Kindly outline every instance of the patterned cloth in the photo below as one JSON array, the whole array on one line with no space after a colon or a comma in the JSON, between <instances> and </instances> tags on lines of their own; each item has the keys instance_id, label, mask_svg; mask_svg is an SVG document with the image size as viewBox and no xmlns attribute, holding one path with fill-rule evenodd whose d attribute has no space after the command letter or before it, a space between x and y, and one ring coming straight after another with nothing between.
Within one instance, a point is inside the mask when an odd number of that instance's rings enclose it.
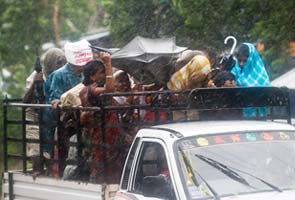
<instances>
[{"instance_id":1,"label":"patterned cloth","mask_svg":"<svg viewBox=\"0 0 295 200\"><path fill-rule=\"evenodd\" d=\"M248 46L249 50L249 56L246 63L241 71L241 67L237 61L234 67L231 71L235 76L237 86L251 87L256 86L270 86L270 83L269 78L262 60L253 44L247 43L243 43ZM256 109L250 108L245 108L244 110L243 108L243 113L244 117L256 117L258 114L258 117L262 117L266 116L268 112L266 108L259 108L257 114Z\"/></svg>"},{"instance_id":2,"label":"patterned cloth","mask_svg":"<svg viewBox=\"0 0 295 200\"><path fill-rule=\"evenodd\" d=\"M269 86L270 84L269 78L262 60L259 55L253 44L247 43L243 43L248 46L249 50L249 56L245 65L241 71L241 67L237 61L234 67L231 71L235 76L236 78L236 82L237 86Z\"/></svg>"},{"instance_id":3,"label":"patterned cloth","mask_svg":"<svg viewBox=\"0 0 295 200\"><path fill-rule=\"evenodd\" d=\"M105 144L103 142L103 133L101 128L102 118L101 114L98 110L97 112L91 111L83 111L81 114L81 123L86 126L91 126L85 129L87 130L86 136L89 137L91 144L86 148L90 148L91 154L90 159L95 165L90 165L90 181L93 182L104 183L102 182L114 183L118 183L120 179L121 172L123 167L124 159L120 150L116 145L120 145L120 132L118 128L112 126L118 125L119 120L116 111L106 111L104 120L105 128ZM80 92L80 96L81 102L83 107L94 106L99 106L101 103L99 97L95 93L95 89L94 84L84 87ZM103 156L102 145L105 145L105 155L106 160L103 160ZM105 161L108 165L108 168L104 170L103 165ZM103 179L108 176L108 180ZM92 126L96 126L96 128L90 127Z\"/></svg>"},{"instance_id":4,"label":"patterned cloth","mask_svg":"<svg viewBox=\"0 0 295 200\"><path fill-rule=\"evenodd\" d=\"M209 61L205 56L201 55L198 55L194 57L193 56L192 60L178 71L174 73L167 84L167 87L171 90L180 90L189 89L189 81L194 80L194 86L196 87L204 85L206 80L207 76L211 70L210 62Z\"/></svg>"}]
</instances>

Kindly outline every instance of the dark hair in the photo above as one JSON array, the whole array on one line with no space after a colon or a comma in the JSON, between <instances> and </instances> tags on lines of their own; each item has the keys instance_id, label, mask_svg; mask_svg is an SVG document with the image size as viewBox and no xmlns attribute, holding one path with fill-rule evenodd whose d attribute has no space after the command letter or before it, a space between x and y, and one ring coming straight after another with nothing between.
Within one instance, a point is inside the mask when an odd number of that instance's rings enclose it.
<instances>
[{"instance_id":1,"label":"dark hair","mask_svg":"<svg viewBox=\"0 0 295 200\"><path fill-rule=\"evenodd\" d=\"M219 65L218 63L218 68L222 69L221 70L221 71L225 70L230 72L234 66L236 61L234 60L233 55L224 55L220 60Z\"/></svg>"},{"instance_id":2,"label":"dark hair","mask_svg":"<svg viewBox=\"0 0 295 200\"><path fill-rule=\"evenodd\" d=\"M83 84L86 86L91 84L94 82L91 80L91 76L92 76L96 74L98 70L103 68L105 71L105 67L104 65L101 61L95 60L93 60L89 62L85 65L83 73L84 77Z\"/></svg>"},{"instance_id":3,"label":"dark hair","mask_svg":"<svg viewBox=\"0 0 295 200\"><path fill-rule=\"evenodd\" d=\"M123 76L123 77L128 77L129 80L129 76L128 76L128 73L124 71L121 71L117 75L116 73L114 74L115 75L115 78L122 77ZM116 74L116 75L115 74Z\"/></svg>"},{"instance_id":4,"label":"dark hair","mask_svg":"<svg viewBox=\"0 0 295 200\"><path fill-rule=\"evenodd\" d=\"M215 86L218 87L222 87L227 80L231 80L229 81L235 80L235 76L231 73L227 71L219 71L219 73L218 71L216 75L215 73L215 75L212 79L213 81Z\"/></svg>"},{"instance_id":5,"label":"dark hair","mask_svg":"<svg viewBox=\"0 0 295 200\"><path fill-rule=\"evenodd\" d=\"M213 68L212 70L208 75L208 79L214 80L212 79L216 78L214 77L219 74L222 70L221 70L218 68Z\"/></svg>"},{"instance_id":6,"label":"dark hair","mask_svg":"<svg viewBox=\"0 0 295 200\"><path fill-rule=\"evenodd\" d=\"M237 57L242 56L250 57L249 56L249 48L246 44L242 44L239 48L237 53Z\"/></svg>"},{"instance_id":7,"label":"dark hair","mask_svg":"<svg viewBox=\"0 0 295 200\"><path fill-rule=\"evenodd\" d=\"M217 56L216 49L215 49L211 47L204 47L202 51L204 52L210 63L211 67L211 68L215 68L217 67L216 65L218 64L217 59L218 59ZM213 62L215 63L212 63Z\"/></svg>"}]
</instances>

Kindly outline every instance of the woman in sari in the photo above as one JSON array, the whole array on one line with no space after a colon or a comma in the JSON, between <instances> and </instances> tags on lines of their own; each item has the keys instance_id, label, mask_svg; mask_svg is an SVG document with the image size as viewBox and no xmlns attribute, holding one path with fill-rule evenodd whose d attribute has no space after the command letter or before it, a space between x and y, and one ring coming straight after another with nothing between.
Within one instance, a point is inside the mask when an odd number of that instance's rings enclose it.
<instances>
[{"instance_id":1,"label":"woman in sari","mask_svg":"<svg viewBox=\"0 0 295 200\"><path fill-rule=\"evenodd\" d=\"M231 71L235 76L236 78L236 82L237 86L249 87L250 86L269 86L270 84L269 78L267 73L263 62L253 44L247 43L243 43L239 49L237 54L237 58L238 62L237 61L234 67Z\"/></svg>"},{"instance_id":2,"label":"woman in sari","mask_svg":"<svg viewBox=\"0 0 295 200\"><path fill-rule=\"evenodd\" d=\"M237 54L237 61L235 65L231 71L235 76L236 80L236 85L242 87L268 86L270 86L270 81L263 62L253 44L247 43L243 43L240 47ZM258 114L255 109L249 108L244 108L243 113L244 117L254 117L258 116L262 117L267 115L267 108L262 108L258 109Z\"/></svg>"},{"instance_id":3,"label":"woman in sari","mask_svg":"<svg viewBox=\"0 0 295 200\"><path fill-rule=\"evenodd\" d=\"M118 122L117 114L113 111L106 111L103 117L100 111L83 111L80 116L81 124L90 127L86 129L85 134L91 141L90 159L92 162L90 165L90 182L107 183L118 183L120 178L120 172L121 174L119 163L115 162L114 161L119 153L116 147L117 141L119 140L120 134L118 128L110 127L106 127L116 125ZM84 78L83 83L85 86L80 92L79 96L83 107L90 107L102 105L103 101L100 96L101 94L113 91L113 81L111 59L109 54L101 52L100 57L103 63L97 60L87 63L84 70ZM106 125L104 131L103 130L101 124ZM111 101L113 100L109 99L107 100Z\"/></svg>"}]
</instances>

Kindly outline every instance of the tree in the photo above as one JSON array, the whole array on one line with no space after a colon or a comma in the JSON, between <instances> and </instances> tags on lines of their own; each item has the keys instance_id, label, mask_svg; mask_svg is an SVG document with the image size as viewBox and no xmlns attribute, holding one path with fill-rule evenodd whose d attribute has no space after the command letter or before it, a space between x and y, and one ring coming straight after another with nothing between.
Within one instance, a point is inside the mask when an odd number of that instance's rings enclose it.
<instances>
[{"instance_id":1,"label":"tree","mask_svg":"<svg viewBox=\"0 0 295 200\"><path fill-rule=\"evenodd\" d=\"M229 35L235 36L239 43L246 42L255 43L259 41L265 44L266 50L262 54L263 58L271 69L271 77L273 78L289 68L287 62L289 57L288 50L288 42L290 38L294 40L294 25L295 15L293 11L295 7L295 1L287 1L283 3L278 0L200 0L151 0L147 1L125 0L106 1L108 4L108 10L110 14L110 25L111 31L116 43L121 45L126 43L137 35L149 37L176 36L178 44L184 46L195 49L212 48L220 53L230 47L223 44L224 38Z\"/></svg>"},{"instance_id":2,"label":"tree","mask_svg":"<svg viewBox=\"0 0 295 200\"><path fill-rule=\"evenodd\" d=\"M294 28L295 15L293 11L295 8L295 1L287 1L282 4L281 1L275 0L263 0L260 1L262 12L261 16L261 20L255 24L255 26L252 30L252 34L261 39L265 43L266 49L264 53L264 57L266 57L271 65L272 77L276 77L294 66L290 66L289 61L290 58L288 42L295 39L295 26Z\"/></svg>"},{"instance_id":3,"label":"tree","mask_svg":"<svg viewBox=\"0 0 295 200\"><path fill-rule=\"evenodd\" d=\"M36 55L42 53L42 44L47 42L58 43L60 39L58 37L70 40L76 40L80 38L82 34L86 33L88 28L88 21L97 8L97 7L92 4L99 5L95 0L89 1L85 0L79 1L38 0L15 1L0 0L1 8L0 21L2 25L0 28L1 41L0 42L0 64L1 68L11 72L11 76L6 77L2 74L1 78L4 83L4 91L13 97L19 97L23 92L25 78L33 71L33 66L35 61Z\"/></svg>"},{"instance_id":4,"label":"tree","mask_svg":"<svg viewBox=\"0 0 295 200\"><path fill-rule=\"evenodd\" d=\"M91 28L89 24L97 28L102 25L104 21L95 21L98 17L105 17L98 14L101 10L101 0L96 0L63 1L55 0L30 0L22 1L0 0L0 25L0 86L2 90L0 94L0 99L2 99L7 95L11 98L21 98L23 94L26 77L32 72L37 54L42 54L42 44L49 42L54 43L58 46L61 39L74 40L78 39ZM1 100L0 105L0 146L2 150L3 113ZM10 132L16 134L20 133L20 127L13 126L13 128ZM14 148L14 152L22 147L18 145L14 146L10 145L9 149ZM13 116L19 116L19 112L10 112L9 119ZM0 172L2 172L2 156L0 156Z\"/></svg>"},{"instance_id":5,"label":"tree","mask_svg":"<svg viewBox=\"0 0 295 200\"><path fill-rule=\"evenodd\" d=\"M177 26L183 24L181 16L174 10L173 1L169 0L149 0L145 1L131 0L115 0L113 1L106 1L106 7L109 14L110 27L113 39L115 44L120 45L118 46L125 44L136 36L139 35L146 37L154 38L166 36L174 36L175 34L181 27Z\"/></svg>"}]
</instances>

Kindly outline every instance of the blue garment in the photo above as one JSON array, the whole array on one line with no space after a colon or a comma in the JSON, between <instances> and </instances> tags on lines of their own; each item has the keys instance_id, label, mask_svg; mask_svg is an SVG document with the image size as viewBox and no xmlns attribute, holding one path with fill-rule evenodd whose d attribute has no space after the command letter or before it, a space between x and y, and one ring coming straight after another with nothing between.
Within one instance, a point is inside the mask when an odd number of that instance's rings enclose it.
<instances>
[{"instance_id":1,"label":"blue garment","mask_svg":"<svg viewBox=\"0 0 295 200\"><path fill-rule=\"evenodd\" d=\"M242 69L237 61L235 65L231 71L235 76L237 86L243 87L264 86L270 86L270 81L263 62L253 44L247 43L243 43L248 46L249 50L249 55L247 60L243 68L244 69ZM266 108L259 108L257 114L256 109L250 108L246 108L242 110L245 117L256 117L258 113L258 117L262 117L266 116L268 112Z\"/></svg>"},{"instance_id":2,"label":"blue garment","mask_svg":"<svg viewBox=\"0 0 295 200\"><path fill-rule=\"evenodd\" d=\"M259 55L253 44L247 43L243 43L248 46L249 50L249 56L246 63L242 70L238 62L237 61L235 65L231 71L235 76L237 86L244 86L248 87L253 86L270 86L270 83L269 78L262 60Z\"/></svg>"},{"instance_id":3,"label":"blue garment","mask_svg":"<svg viewBox=\"0 0 295 200\"><path fill-rule=\"evenodd\" d=\"M82 82L83 77L80 75L75 74L72 68L71 64L67 63L67 64L52 73L46 81L45 84L45 91L46 99L47 103L50 103L55 100L59 100L62 94L72 88L78 84Z\"/></svg>"},{"instance_id":4,"label":"blue garment","mask_svg":"<svg viewBox=\"0 0 295 200\"><path fill-rule=\"evenodd\" d=\"M75 74L72 68L71 64L67 63L67 64L52 73L45 82L44 85L45 101L47 104L51 104L53 100L59 100L62 94L72 88L78 84L82 82L83 77L80 75ZM51 143L54 139L54 134L56 126L54 125L44 125L41 132L42 132L41 136L43 141L51 141ZM57 121L57 119L56 112L50 108L46 108L44 111L43 117L42 118L44 122L50 122ZM43 147L43 152L46 152L53 156L53 144L44 144Z\"/></svg>"}]
</instances>

